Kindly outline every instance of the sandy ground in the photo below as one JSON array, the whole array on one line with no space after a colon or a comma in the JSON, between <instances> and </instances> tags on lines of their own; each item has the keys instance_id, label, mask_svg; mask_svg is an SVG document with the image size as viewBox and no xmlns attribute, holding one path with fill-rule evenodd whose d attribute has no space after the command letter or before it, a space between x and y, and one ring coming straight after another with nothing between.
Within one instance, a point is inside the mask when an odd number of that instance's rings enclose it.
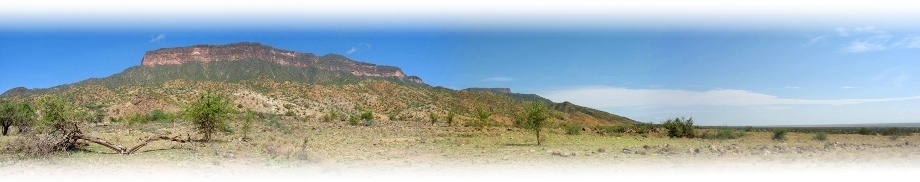
<instances>
[{"instance_id":1,"label":"sandy ground","mask_svg":"<svg viewBox=\"0 0 920 182\"><path fill-rule=\"evenodd\" d=\"M720 181L787 179L843 180L876 180L889 178L912 177L920 168L920 136L907 136L893 140L886 136L833 135L826 141L812 140L812 134L790 133L787 141L772 141L768 132L750 132L740 139L720 140L650 138L628 135L620 137L603 136L592 134L566 135L559 131L549 130L543 146L534 145L533 135L524 129L492 128L486 131L476 131L470 128L434 126L419 123L381 122L372 127L348 126L340 123L302 122L292 121L281 127L259 125L251 135L253 142L238 141L239 133L221 136L227 140L206 144L178 144L162 142L150 145L142 153L131 155L104 154L86 151L78 151L37 158L24 158L11 154L0 155L0 175L8 179L90 181L101 180L170 180L207 179L231 181L256 181L263 179L282 181L299 181L306 178L323 181L336 181L344 179L386 181L462 181L505 178L544 181L562 181L576 179L634 179L671 180L706 179ZM160 131L126 132L118 128L99 127L86 129L89 133L123 143ZM175 126L171 132L181 133L187 126ZM98 146L89 146L90 151L106 151Z\"/></svg>"}]
</instances>

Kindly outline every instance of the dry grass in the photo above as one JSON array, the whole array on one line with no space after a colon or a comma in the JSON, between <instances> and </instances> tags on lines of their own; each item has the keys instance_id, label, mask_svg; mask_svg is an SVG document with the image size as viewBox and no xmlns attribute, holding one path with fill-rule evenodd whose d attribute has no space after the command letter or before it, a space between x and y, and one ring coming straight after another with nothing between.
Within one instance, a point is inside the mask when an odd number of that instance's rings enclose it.
<instances>
[{"instance_id":1,"label":"dry grass","mask_svg":"<svg viewBox=\"0 0 920 182\"><path fill-rule=\"evenodd\" d=\"M75 163L111 163L125 160L157 163L206 164L240 163L246 165L276 164L287 165L396 166L430 167L430 166L539 163L553 163L646 164L650 161L664 165L674 165L685 162L702 162L716 160L735 161L738 165L755 164L766 162L798 162L802 163L829 162L893 162L920 159L920 137L914 135L902 137L895 141L886 136L870 136L851 134L831 134L827 141L813 140L814 134L789 132L785 141L771 140L772 132L748 132L739 139L716 140L657 137L644 137L636 135L605 136L587 132L577 135L567 135L563 129L547 129L543 146L537 146L532 132L525 129L492 127L482 131L465 127L450 127L419 121L379 121L373 126L352 126L340 121L334 122L283 120L284 129L262 122L254 122L249 136L252 141L243 141L241 133L219 134L216 142L183 144L162 141L154 142L142 149L140 153L127 156L111 154L107 148L93 144L83 147L88 151L76 151L48 159L21 159L10 153L0 154L0 160L11 161L21 160L62 164ZM142 138L155 134L186 135L197 136L187 123L152 123L132 128L116 125L85 127L83 132L126 146L135 145ZM0 137L0 143L6 146L20 136ZM241 122L234 122L236 129Z\"/></svg>"}]
</instances>

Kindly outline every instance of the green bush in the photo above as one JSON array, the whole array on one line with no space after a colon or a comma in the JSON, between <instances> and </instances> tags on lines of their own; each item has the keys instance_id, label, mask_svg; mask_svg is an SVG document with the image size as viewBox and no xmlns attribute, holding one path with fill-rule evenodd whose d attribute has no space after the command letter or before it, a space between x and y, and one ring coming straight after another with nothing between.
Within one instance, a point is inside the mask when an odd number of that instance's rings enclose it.
<instances>
[{"instance_id":1,"label":"green bush","mask_svg":"<svg viewBox=\"0 0 920 182\"><path fill-rule=\"evenodd\" d=\"M199 98L186 106L184 113L190 122L191 121L199 132L204 135L202 140L209 142L212 134L219 131L226 132L233 131L225 121L229 119L228 114L238 112L230 104L230 99L220 94L212 93L210 90L199 96Z\"/></svg>"},{"instance_id":2,"label":"green bush","mask_svg":"<svg viewBox=\"0 0 920 182\"><path fill-rule=\"evenodd\" d=\"M128 124L131 125L141 124L145 124L149 121L148 116L143 114L135 113L136 114L129 115L127 118Z\"/></svg>"},{"instance_id":3,"label":"green bush","mask_svg":"<svg viewBox=\"0 0 920 182\"><path fill-rule=\"evenodd\" d=\"M388 118L390 121L395 121L397 120L397 116L394 114L390 114L389 113Z\"/></svg>"},{"instance_id":4,"label":"green bush","mask_svg":"<svg viewBox=\"0 0 920 182\"><path fill-rule=\"evenodd\" d=\"M620 134L626 131L624 127L616 126L600 126L595 129L597 130L599 134L610 135Z\"/></svg>"},{"instance_id":5,"label":"green bush","mask_svg":"<svg viewBox=\"0 0 920 182\"><path fill-rule=\"evenodd\" d=\"M904 131L903 133L900 128L894 127L892 128L891 128L884 130L884 131L880 133L885 136L899 136L904 135Z\"/></svg>"},{"instance_id":6,"label":"green bush","mask_svg":"<svg viewBox=\"0 0 920 182\"><path fill-rule=\"evenodd\" d=\"M786 140L786 136L787 130L785 129L774 129L773 131L773 135L772 139L774 140L778 140L783 141L781 140Z\"/></svg>"},{"instance_id":7,"label":"green bush","mask_svg":"<svg viewBox=\"0 0 920 182\"><path fill-rule=\"evenodd\" d=\"M828 134L825 132L820 132L816 133L816 134L814 138L816 140L822 141L826 141L828 138Z\"/></svg>"},{"instance_id":8,"label":"green bush","mask_svg":"<svg viewBox=\"0 0 920 182\"><path fill-rule=\"evenodd\" d=\"M753 131L753 127L751 126L746 126L744 130L744 132L752 132Z\"/></svg>"},{"instance_id":9,"label":"green bush","mask_svg":"<svg viewBox=\"0 0 920 182\"><path fill-rule=\"evenodd\" d=\"M863 127L861 128L857 131L858 134L863 135L875 135L876 133L867 128Z\"/></svg>"},{"instance_id":10,"label":"green bush","mask_svg":"<svg viewBox=\"0 0 920 182\"><path fill-rule=\"evenodd\" d=\"M365 111L360 114L360 119L366 121L375 119L374 118L373 113L370 111Z\"/></svg>"},{"instance_id":11,"label":"green bush","mask_svg":"<svg viewBox=\"0 0 920 182\"><path fill-rule=\"evenodd\" d=\"M448 114L445 119L448 125L449 126L453 126L455 114L455 112L451 111L449 111Z\"/></svg>"},{"instance_id":12,"label":"green bush","mask_svg":"<svg viewBox=\"0 0 920 182\"><path fill-rule=\"evenodd\" d=\"M357 116L354 116L350 117L347 123L347 124L352 126L356 126L360 123L358 123L359 117Z\"/></svg>"},{"instance_id":13,"label":"green bush","mask_svg":"<svg viewBox=\"0 0 920 182\"><path fill-rule=\"evenodd\" d=\"M578 135L580 134L582 130L582 126L574 125L564 125L563 127L567 135Z\"/></svg>"},{"instance_id":14,"label":"green bush","mask_svg":"<svg viewBox=\"0 0 920 182\"><path fill-rule=\"evenodd\" d=\"M147 119L147 120L151 121L160 122L169 122L173 121L178 117L174 114L170 113L168 113L160 109L155 109L148 114Z\"/></svg>"},{"instance_id":15,"label":"green bush","mask_svg":"<svg viewBox=\"0 0 920 182\"><path fill-rule=\"evenodd\" d=\"M429 120L433 126L437 121L438 119L438 115L432 112L433 113L429 113Z\"/></svg>"},{"instance_id":16,"label":"green bush","mask_svg":"<svg viewBox=\"0 0 920 182\"><path fill-rule=\"evenodd\" d=\"M728 127L724 127L720 129L719 130L714 136L711 136L716 139L726 140L727 139L735 139L740 138L743 134L744 133L736 132Z\"/></svg>"},{"instance_id":17,"label":"green bush","mask_svg":"<svg viewBox=\"0 0 920 182\"><path fill-rule=\"evenodd\" d=\"M662 125L664 127L668 130L668 136L674 138L684 137L689 138L694 138L695 136L692 117L688 119L680 118L670 119L664 122Z\"/></svg>"}]
</instances>

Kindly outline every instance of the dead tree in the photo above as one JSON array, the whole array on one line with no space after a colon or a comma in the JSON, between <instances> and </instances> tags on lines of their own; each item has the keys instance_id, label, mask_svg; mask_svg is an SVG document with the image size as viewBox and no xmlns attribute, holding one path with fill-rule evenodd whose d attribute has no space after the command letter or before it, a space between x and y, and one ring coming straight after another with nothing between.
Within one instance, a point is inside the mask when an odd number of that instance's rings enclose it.
<instances>
[{"instance_id":1,"label":"dead tree","mask_svg":"<svg viewBox=\"0 0 920 182\"><path fill-rule=\"evenodd\" d=\"M107 141L101 138L86 135L82 133L76 123L71 123L67 124L62 124L61 126L57 126L55 131L51 133L59 133L64 136L64 140L60 140L62 142L56 145L63 150L68 150L75 149L79 140L95 143L106 147L114 151L119 154L124 154L126 155L135 153L141 148L154 141L163 140L184 143L195 141L187 135L185 139L180 138L179 136L171 137L164 135L158 135L149 137L145 139L140 143L130 148L115 144Z\"/></svg>"}]
</instances>

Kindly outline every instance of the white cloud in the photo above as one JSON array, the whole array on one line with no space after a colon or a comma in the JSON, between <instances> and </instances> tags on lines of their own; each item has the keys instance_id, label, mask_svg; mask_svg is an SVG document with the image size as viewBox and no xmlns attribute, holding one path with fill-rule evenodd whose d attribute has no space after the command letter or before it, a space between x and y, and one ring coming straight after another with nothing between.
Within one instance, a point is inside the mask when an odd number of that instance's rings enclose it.
<instances>
[{"instance_id":1,"label":"white cloud","mask_svg":"<svg viewBox=\"0 0 920 182\"><path fill-rule=\"evenodd\" d=\"M501 82L507 82L516 80L514 78L504 77L492 77L484 79L484 81Z\"/></svg>"},{"instance_id":2,"label":"white cloud","mask_svg":"<svg viewBox=\"0 0 920 182\"><path fill-rule=\"evenodd\" d=\"M844 86L840 88L847 89L851 89L856 87L848 86Z\"/></svg>"},{"instance_id":3,"label":"white cloud","mask_svg":"<svg viewBox=\"0 0 920 182\"><path fill-rule=\"evenodd\" d=\"M798 89L801 87L786 86L788 87L784 87L787 89Z\"/></svg>"},{"instance_id":4,"label":"white cloud","mask_svg":"<svg viewBox=\"0 0 920 182\"><path fill-rule=\"evenodd\" d=\"M347 52L346 50L346 54L351 54L359 50L358 49L358 48L354 46L352 47Z\"/></svg>"},{"instance_id":5,"label":"white cloud","mask_svg":"<svg viewBox=\"0 0 920 182\"><path fill-rule=\"evenodd\" d=\"M151 43L158 42L166 38L166 35L164 34L158 34L160 35L153 37L155 36L151 36L151 39L148 41Z\"/></svg>"},{"instance_id":6,"label":"white cloud","mask_svg":"<svg viewBox=\"0 0 920 182\"><path fill-rule=\"evenodd\" d=\"M843 51L849 53L860 53L864 52L873 51L884 50L885 46L881 44L874 43L865 41L856 41L851 43L843 48Z\"/></svg>"},{"instance_id":7,"label":"white cloud","mask_svg":"<svg viewBox=\"0 0 920 182\"><path fill-rule=\"evenodd\" d=\"M811 46L818 43L825 41L827 39L827 35L820 35L822 36L812 37L811 37L809 41L806 45L807 46Z\"/></svg>"},{"instance_id":8,"label":"white cloud","mask_svg":"<svg viewBox=\"0 0 920 182\"><path fill-rule=\"evenodd\" d=\"M912 35L908 36L906 36L899 41L893 44L892 47L900 48L905 49L920 48L920 36Z\"/></svg>"},{"instance_id":9,"label":"white cloud","mask_svg":"<svg viewBox=\"0 0 920 182\"><path fill-rule=\"evenodd\" d=\"M838 36L845 37L846 37L850 35L846 28L836 28L835 31L836 31Z\"/></svg>"},{"instance_id":10,"label":"white cloud","mask_svg":"<svg viewBox=\"0 0 920 182\"><path fill-rule=\"evenodd\" d=\"M776 96L764 94L743 90L720 89L705 91L672 90L666 89L632 89L619 87L597 86L547 91L538 94L556 102L567 101L592 107L599 108L629 106L766 106L789 105L844 105L877 102L908 100L920 100L920 96L899 98L869 99L844 99L826 100L796 99L780 98Z\"/></svg>"}]
</instances>

